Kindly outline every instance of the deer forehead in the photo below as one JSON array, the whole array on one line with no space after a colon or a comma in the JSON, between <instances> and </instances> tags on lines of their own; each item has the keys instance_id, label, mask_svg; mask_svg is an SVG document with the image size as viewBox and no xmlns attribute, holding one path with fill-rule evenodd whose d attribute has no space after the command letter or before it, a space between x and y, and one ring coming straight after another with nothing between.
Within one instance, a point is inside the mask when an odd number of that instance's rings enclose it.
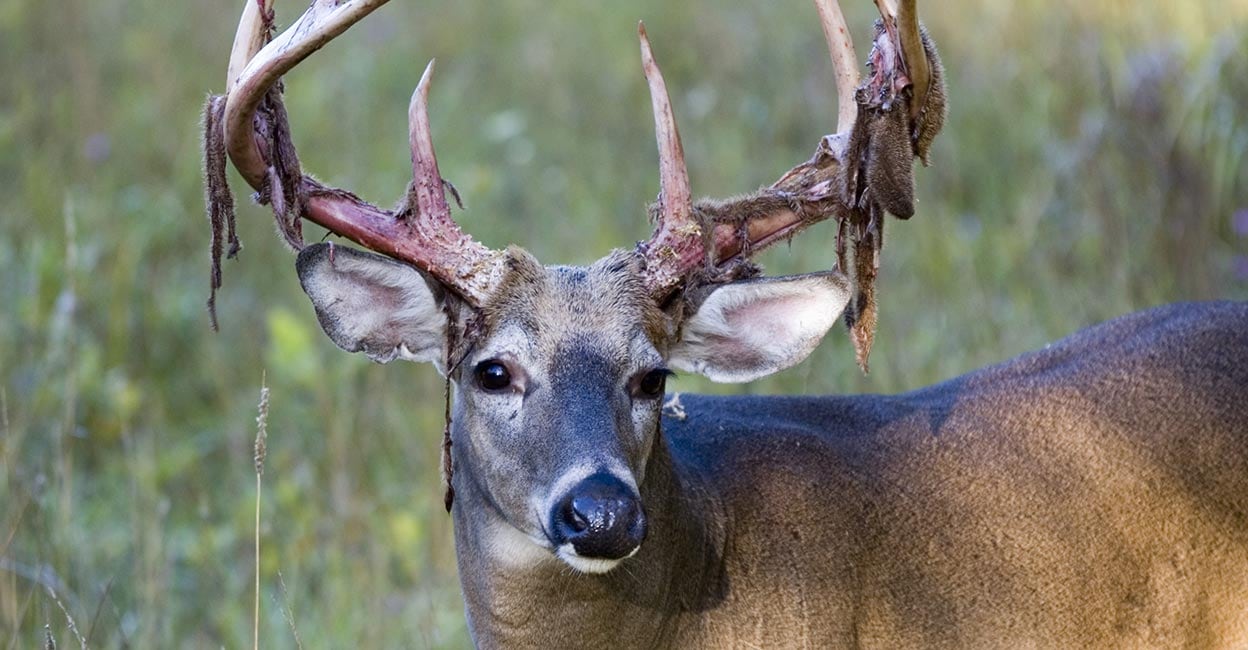
<instances>
[{"instance_id":1,"label":"deer forehead","mask_svg":"<svg viewBox=\"0 0 1248 650\"><path fill-rule=\"evenodd\" d=\"M542 266L527 254L513 262L507 277L484 311L487 335L484 343L487 349L517 345L522 340L525 350L536 357L552 359L561 351L572 347L594 349L602 356L626 366L627 360L645 352L665 349L672 329L668 317L658 308L642 283L635 254L630 251L617 251L588 266Z\"/></svg>"}]
</instances>

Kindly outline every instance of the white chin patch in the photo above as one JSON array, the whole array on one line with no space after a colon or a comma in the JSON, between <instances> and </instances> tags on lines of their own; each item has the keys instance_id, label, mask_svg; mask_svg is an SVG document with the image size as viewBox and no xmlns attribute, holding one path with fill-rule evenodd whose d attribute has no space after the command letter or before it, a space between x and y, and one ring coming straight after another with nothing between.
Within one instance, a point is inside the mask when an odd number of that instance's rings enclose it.
<instances>
[{"instance_id":1,"label":"white chin patch","mask_svg":"<svg viewBox=\"0 0 1248 650\"><path fill-rule=\"evenodd\" d=\"M489 529L489 534L486 539L487 549L491 557L505 566L512 568L526 568L550 561L551 546L542 539L524 533L508 524L496 521Z\"/></svg>"},{"instance_id":2,"label":"white chin patch","mask_svg":"<svg viewBox=\"0 0 1248 650\"><path fill-rule=\"evenodd\" d=\"M565 543L557 548L556 553L557 557L578 572L592 574L605 574L618 566L625 559L633 557L639 551L640 545L623 558L617 559L587 558L579 556L571 543Z\"/></svg>"}]
</instances>

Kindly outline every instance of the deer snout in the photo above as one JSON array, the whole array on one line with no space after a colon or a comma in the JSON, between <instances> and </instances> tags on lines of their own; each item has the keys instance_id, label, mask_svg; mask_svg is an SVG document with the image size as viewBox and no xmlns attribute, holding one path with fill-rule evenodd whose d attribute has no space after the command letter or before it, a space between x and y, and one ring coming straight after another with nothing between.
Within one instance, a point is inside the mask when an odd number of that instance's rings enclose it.
<instances>
[{"instance_id":1,"label":"deer snout","mask_svg":"<svg viewBox=\"0 0 1248 650\"><path fill-rule=\"evenodd\" d=\"M553 543L561 550L560 556L575 567L600 572L614 567L614 562L629 556L638 549L646 534L646 519L638 496L622 481L609 473L597 473L586 478L571 488L566 495L557 502L551 515ZM574 559L607 560L609 565L575 562ZM566 545L570 545L575 554L566 554Z\"/></svg>"}]
</instances>

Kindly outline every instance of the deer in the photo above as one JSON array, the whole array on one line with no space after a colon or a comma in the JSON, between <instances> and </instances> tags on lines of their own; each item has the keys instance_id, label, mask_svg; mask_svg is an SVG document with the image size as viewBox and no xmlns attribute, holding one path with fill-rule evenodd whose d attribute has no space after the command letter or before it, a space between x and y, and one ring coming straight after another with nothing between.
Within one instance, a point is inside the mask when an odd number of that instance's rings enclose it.
<instances>
[{"instance_id":1,"label":"deer","mask_svg":"<svg viewBox=\"0 0 1248 650\"><path fill-rule=\"evenodd\" d=\"M803 361L844 313L862 361L874 327L873 279L886 214L908 219L914 211L912 170L944 120L943 68L911 0L880 0L869 77L861 80L849 30L836 0L814 0L838 81L838 131L820 140L815 155L756 192L723 201L693 200L672 106L644 26L639 29L644 75L651 93L661 167L652 238L583 266L544 265L519 246L493 251L455 224L433 148L427 106L433 63L425 69L408 108L413 179L398 207L386 210L301 172L280 95L282 75L386 0L317 0L284 32L274 37L271 1L247 0L228 66L228 91L207 103L205 154L210 215L214 225L212 290L220 287L220 257L237 252L232 199L223 175L227 160L275 213L279 231L297 252L296 273L322 328L335 345L382 363L398 359L432 364L448 383L448 426L442 441L442 468L468 627L475 646L493 648L1248 647L1248 305L1226 301L1156 307L1091 327L1034 352L935 385L897 395L761 396L666 395L666 379L675 369L723 382L749 382ZM829 218L838 221L836 268L788 277L765 277L750 257ZM334 243L303 244L302 218L373 252Z\"/></svg>"}]
</instances>

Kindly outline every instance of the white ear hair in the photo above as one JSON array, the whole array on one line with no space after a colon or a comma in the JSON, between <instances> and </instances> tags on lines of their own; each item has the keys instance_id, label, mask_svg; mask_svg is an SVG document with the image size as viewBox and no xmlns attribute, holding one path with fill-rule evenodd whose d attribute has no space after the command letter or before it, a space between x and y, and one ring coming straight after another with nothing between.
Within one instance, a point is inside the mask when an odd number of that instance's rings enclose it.
<instances>
[{"instance_id":1,"label":"white ear hair","mask_svg":"<svg viewBox=\"0 0 1248 650\"><path fill-rule=\"evenodd\" d=\"M668 362L673 368L701 374L717 382L742 382L754 380L792 366L807 358L841 313L851 296L849 280L838 271L797 276L755 279L715 287L683 325L680 341L671 350Z\"/></svg>"},{"instance_id":2,"label":"white ear hair","mask_svg":"<svg viewBox=\"0 0 1248 650\"><path fill-rule=\"evenodd\" d=\"M300 251L296 264L302 287L312 301L323 329L338 346L350 352L362 352L372 360L383 363L400 358L412 361L431 362L444 372L447 319L442 307L444 293L440 286L412 266L382 256L330 244L315 244Z\"/></svg>"}]
</instances>

